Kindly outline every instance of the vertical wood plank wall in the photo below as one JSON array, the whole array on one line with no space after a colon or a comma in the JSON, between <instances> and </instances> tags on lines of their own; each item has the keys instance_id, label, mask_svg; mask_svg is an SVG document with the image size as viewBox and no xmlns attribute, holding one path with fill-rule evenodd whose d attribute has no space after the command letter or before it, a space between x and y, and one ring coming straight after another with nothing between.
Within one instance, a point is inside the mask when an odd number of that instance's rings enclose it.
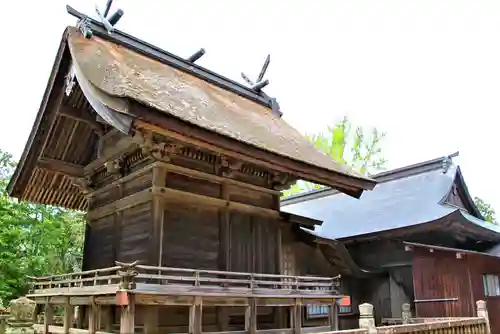
<instances>
[{"instance_id":1,"label":"vertical wood plank wall","mask_svg":"<svg viewBox=\"0 0 500 334\"><path fill-rule=\"evenodd\" d=\"M425 248L413 248L413 272L415 288L415 299L434 298L458 298L459 301L435 303L416 303L416 316L421 317L429 316L438 317L471 316L475 316L475 300L486 300L490 318L490 325L493 333L500 332L500 319L497 315L500 310L500 297L488 297L484 295L482 274L500 275L500 258L478 254L467 253L463 255L461 259L457 259L456 252L435 250L431 252Z\"/></svg>"},{"instance_id":2,"label":"vertical wood plank wall","mask_svg":"<svg viewBox=\"0 0 500 334\"><path fill-rule=\"evenodd\" d=\"M143 264L185 268L208 269L264 273L279 273L281 260L281 227L283 223L276 219L209 206L201 203L191 204L178 199L172 201L153 196L151 201L144 203L130 206L119 212L113 212L100 218L89 221L86 233L87 240L84 252L84 270L95 269L114 265L114 261L131 262L138 260ZM154 186L170 188L212 197L220 198L261 207L277 209L279 202L278 196L272 194L225 183L218 183L174 173L155 165L146 172L136 178L124 182L108 181L114 184L110 189L100 191L91 198L89 209L95 210ZM243 330L245 322L245 311L243 307L223 311L212 307L203 307L203 331L234 330ZM170 330L184 332L188 330L189 311L187 307L164 307L159 312L159 325ZM259 307L257 317L260 329L273 328L277 314L271 308ZM144 308L137 308L136 325L143 326L146 315Z\"/></svg>"}]
</instances>

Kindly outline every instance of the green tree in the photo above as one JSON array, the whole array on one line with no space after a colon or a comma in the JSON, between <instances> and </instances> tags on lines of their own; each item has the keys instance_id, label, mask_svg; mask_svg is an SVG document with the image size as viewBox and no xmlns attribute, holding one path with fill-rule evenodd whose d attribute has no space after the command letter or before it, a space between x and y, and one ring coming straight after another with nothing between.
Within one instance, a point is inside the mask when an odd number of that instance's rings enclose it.
<instances>
[{"instance_id":1,"label":"green tree","mask_svg":"<svg viewBox=\"0 0 500 334\"><path fill-rule=\"evenodd\" d=\"M83 245L84 220L82 214L58 208L42 205L19 202L7 195L6 188L15 166L11 155L0 150L0 289L0 297L3 301L7 301L26 292L27 288L26 280L27 276L35 276L68 272L79 268Z\"/></svg>"},{"instance_id":2,"label":"green tree","mask_svg":"<svg viewBox=\"0 0 500 334\"><path fill-rule=\"evenodd\" d=\"M478 197L474 197L474 202L476 206L485 219L487 221L491 223L497 224L495 211L490 204L486 203L485 201Z\"/></svg>"},{"instance_id":3,"label":"green tree","mask_svg":"<svg viewBox=\"0 0 500 334\"><path fill-rule=\"evenodd\" d=\"M354 125L345 115L344 118L332 125L327 126L326 132L322 132L315 134L309 134L305 136L320 150L327 154L334 160L342 164L347 165L365 175L373 173L382 170L386 167L387 160L383 156L381 146L383 140L386 134L375 128L369 129ZM283 197L309 190L321 188L323 186L303 181L299 181L289 189L283 192Z\"/></svg>"}]
</instances>

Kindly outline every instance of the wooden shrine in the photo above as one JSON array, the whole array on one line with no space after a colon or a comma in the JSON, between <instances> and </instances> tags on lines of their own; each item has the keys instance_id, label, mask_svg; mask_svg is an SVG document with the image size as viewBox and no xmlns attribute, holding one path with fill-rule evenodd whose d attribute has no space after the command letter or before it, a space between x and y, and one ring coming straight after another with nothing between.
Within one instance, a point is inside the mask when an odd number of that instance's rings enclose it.
<instances>
[{"instance_id":1,"label":"wooden shrine","mask_svg":"<svg viewBox=\"0 0 500 334\"><path fill-rule=\"evenodd\" d=\"M193 58L183 59L109 27L114 19L96 21L69 8L70 13L80 18L77 27L68 27L64 33L40 109L21 160L9 186L9 194L22 200L86 211L87 219L82 272L36 278L29 297L37 303L37 313L44 312L44 324L36 325L36 330L47 333L142 332L146 333L257 332L261 330L298 333L302 330L302 312L304 305L321 304L330 306L329 329L336 328L336 303L342 298L338 291L338 278L301 276L291 244L297 229L312 229L321 222L280 211L279 193L299 178L331 186L358 198L364 189L372 189L375 183L336 163L315 149L305 138L283 121L276 101L262 92L263 84L246 87L196 65ZM64 310L63 325L53 325L51 315L57 310Z\"/></svg>"}]
</instances>

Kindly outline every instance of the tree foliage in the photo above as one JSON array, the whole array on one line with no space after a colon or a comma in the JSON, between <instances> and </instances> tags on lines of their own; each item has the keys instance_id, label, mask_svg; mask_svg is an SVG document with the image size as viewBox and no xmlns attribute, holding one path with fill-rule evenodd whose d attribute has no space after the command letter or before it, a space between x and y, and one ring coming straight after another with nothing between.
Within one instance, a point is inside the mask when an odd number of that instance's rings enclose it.
<instances>
[{"instance_id":1,"label":"tree foliage","mask_svg":"<svg viewBox=\"0 0 500 334\"><path fill-rule=\"evenodd\" d=\"M490 204L486 203L485 201L478 197L474 197L474 202L476 206L485 219L487 221L491 223L497 224L495 211Z\"/></svg>"},{"instance_id":2,"label":"tree foliage","mask_svg":"<svg viewBox=\"0 0 500 334\"><path fill-rule=\"evenodd\" d=\"M15 165L10 154L0 150L0 298L5 301L15 298L26 292L27 288L26 276L36 276L68 272L79 268L83 245L84 224L83 214L48 206L19 202L7 195L6 187L13 172Z\"/></svg>"},{"instance_id":3,"label":"tree foliage","mask_svg":"<svg viewBox=\"0 0 500 334\"><path fill-rule=\"evenodd\" d=\"M315 134L309 134L305 136L320 150L324 152L334 160L350 167L365 175L374 173L385 168L387 161L383 155L381 145L386 134L375 128L368 129L353 125L351 121L346 117L332 125L328 125L326 131ZM297 193L313 189L321 188L323 186L307 182L299 181L283 193L284 197Z\"/></svg>"}]
</instances>

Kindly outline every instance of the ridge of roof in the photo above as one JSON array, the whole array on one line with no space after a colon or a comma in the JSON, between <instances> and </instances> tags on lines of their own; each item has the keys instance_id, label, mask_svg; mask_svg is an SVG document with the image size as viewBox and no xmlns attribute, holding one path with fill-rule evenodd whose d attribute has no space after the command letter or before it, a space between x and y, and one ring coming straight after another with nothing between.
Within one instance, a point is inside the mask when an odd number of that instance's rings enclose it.
<instances>
[{"instance_id":1,"label":"ridge of roof","mask_svg":"<svg viewBox=\"0 0 500 334\"><path fill-rule=\"evenodd\" d=\"M456 182L463 191L463 199L467 203L464 203L468 208L471 212L469 213L474 217L484 221L485 219L481 212L480 212L473 199L469 191L464 179L463 175L459 166L457 166L454 178L454 183ZM452 186L443 198L440 204L444 204L446 200L452 191Z\"/></svg>"},{"instance_id":2,"label":"ridge of roof","mask_svg":"<svg viewBox=\"0 0 500 334\"><path fill-rule=\"evenodd\" d=\"M459 156L459 152L458 151L448 155L417 163L382 172L371 175L368 176L379 184L391 181L398 179L405 178L415 175L443 168L443 162L449 160L452 162L452 158ZM281 205L284 206L319 198L333 195L341 192L338 191L329 187L322 187L324 188L310 190L300 193L294 194L285 198L281 199Z\"/></svg>"},{"instance_id":3,"label":"ridge of roof","mask_svg":"<svg viewBox=\"0 0 500 334\"><path fill-rule=\"evenodd\" d=\"M441 222L448 217L459 223L467 225L475 234L479 238L488 238L495 241L500 241L500 227L486 222L474 213L471 208L463 209L445 201L454 184L460 187L461 173L458 165L454 165L443 170L435 168L403 178L397 178L390 181L380 183L375 190L361 197L362 204L350 198L335 195L310 197L305 200L300 199L288 203L281 210L325 221L316 233L324 237L337 239L342 241L351 240L355 238L372 238L386 231L401 231L407 228L417 228L433 222Z\"/></svg>"},{"instance_id":4,"label":"ridge of roof","mask_svg":"<svg viewBox=\"0 0 500 334\"><path fill-rule=\"evenodd\" d=\"M116 29L110 34L106 29L103 23L96 20L86 15L67 5L66 8L69 14L81 20L85 20L85 22L92 31L92 34L109 41L128 48L139 53L182 71L188 73L222 88L258 103L268 108L272 109L274 103L277 103L275 99L268 96L261 92L254 91L249 87L205 68L190 61L126 33Z\"/></svg>"}]
</instances>

